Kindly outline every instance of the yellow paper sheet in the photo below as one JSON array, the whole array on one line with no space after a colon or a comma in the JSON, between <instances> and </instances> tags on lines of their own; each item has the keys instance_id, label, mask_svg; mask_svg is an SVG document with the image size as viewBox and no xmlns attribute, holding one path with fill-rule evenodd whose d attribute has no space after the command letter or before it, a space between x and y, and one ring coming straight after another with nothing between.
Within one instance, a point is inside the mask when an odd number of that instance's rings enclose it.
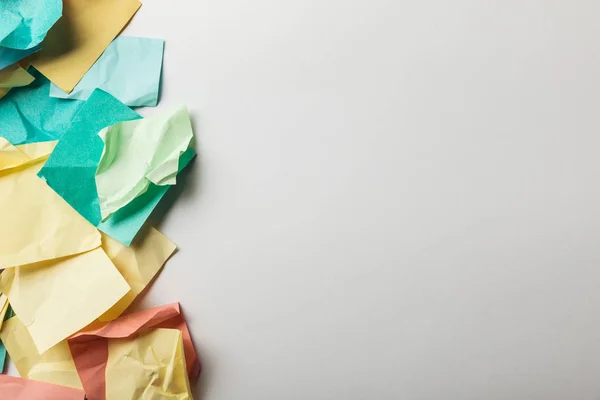
<instances>
[{"instance_id":1,"label":"yellow paper sheet","mask_svg":"<svg viewBox=\"0 0 600 400\"><path fill-rule=\"evenodd\" d=\"M131 290L116 304L108 311L98 319L102 321L111 321L119 317L153 279L167 260L176 250L176 245L154 228L150 228L145 232L140 232L129 248L102 233L102 247L113 263L130 286Z\"/></svg>"},{"instance_id":2,"label":"yellow paper sheet","mask_svg":"<svg viewBox=\"0 0 600 400\"><path fill-rule=\"evenodd\" d=\"M0 290L8 296L9 301L15 312L28 329L39 352L42 353L95 320L124 296L130 289L127 283L100 247L91 251L73 256L5 270L0 276Z\"/></svg>"},{"instance_id":3,"label":"yellow paper sheet","mask_svg":"<svg viewBox=\"0 0 600 400\"><path fill-rule=\"evenodd\" d=\"M113 40L125 26L141 5L138 0L63 0L63 16L49 31L43 43L41 51L33 56L31 63L34 67L65 92L70 93L75 86Z\"/></svg>"},{"instance_id":4,"label":"yellow paper sheet","mask_svg":"<svg viewBox=\"0 0 600 400\"><path fill-rule=\"evenodd\" d=\"M192 400L192 396L186 370L181 331L173 329L157 329L132 339L114 339L109 341L109 351L106 372L106 400L170 399L185 400Z\"/></svg>"},{"instance_id":5,"label":"yellow paper sheet","mask_svg":"<svg viewBox=\"0 0 600 400\"><path fill-rule=\"evenodd\" d=\"M74 388L79 389L83 389L68 346L67 341L62 341L51 348L41 355L38 352L32 338L24 324L15 316L5 322L4 326L0 332L0 338L5 346L11 359L18 371L21 377Z\"/></svg>"},{"instance_id":6,"label":"yellow paper sheet","mask_svg":"<svg viewBox=\"0 0 600 400\"><path fill-rule=\"evenodd\" d=\"M35 78L30 74L18 64L14 64L1 70L0 71L0 98L4 97L12 87L20 87L29 85Z\"/></svg>"},{"instance_id":7,"label":"yellow paper sheet","mask_svg":"<svg viewBox=\"0 0 600 400\"><path fill-rule=\"evenodd\" d=\"M0 70L0 88L9 88L26 86L34 81L34 77L31 75L17 63Z\"/></svg>"},{"instance_id":8,"label":"yellow paper sheet","mask_svg":"<svg viewBox=\"0 0 600 400\"><path fill-rule=\"evenodd\" d=\"M0 142L0 268L8 268L80 253L100 246L101 238L98 230L74 210L40 178L36 174L43 164L45 158L39 158L40 154L49 149L51 145L26 145L15 151L6 145L6 140L3 146ZM37 161L27 161L33 156L38 157Z\"/></svg>"}]
</instances>

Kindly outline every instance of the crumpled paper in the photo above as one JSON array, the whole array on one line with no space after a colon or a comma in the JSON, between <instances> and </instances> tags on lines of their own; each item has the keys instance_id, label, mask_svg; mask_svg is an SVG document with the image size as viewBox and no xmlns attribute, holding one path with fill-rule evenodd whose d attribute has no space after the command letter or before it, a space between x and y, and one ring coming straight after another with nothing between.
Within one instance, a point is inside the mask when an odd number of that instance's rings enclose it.
<instances>
[{"instance_id":1,"label":"crumpled paper","mask_svg":"<svg viewBox=\"0 0 600 400\"><path fill-rule=\"evenodd\" d=\"M162 266L174 251L176 247L171 241L154 228L150 228L137 238L131 246L127 247L105 235L102 238L102 248L132 289L127 294L100 317L99 321L108 322L119 317L122 313L147 286L152 280ZM7 321L4 327L0 331L0 337L5 344L9 354L21 377L82 389L82 385L78 375L68 346L66 341L62 341L40 355L29 332L23 323L15 316ZM7 297L3 294L0 298L0 306L5 301L8 306ZM2 316L0 307L0 322Z\"/></svg>"},{"instance_id":2,"label":"crumpled paper","mask_svg":"<svg viewBox=\"0 0 600 400\"><path fill-rule=\"evenodd\" d=\"M18 62L28 56L40 50L40 46L36 46L26 50L21 50L4 47L0 47L0 70Z\"/></svg>"},{"instance_id":3,"label":"crumpled paper","mask_svg":"<svg viewBox=\"0 0 600 400\"><path fill-rule=\"evenodd\" d=\"M1 328L5 319L6 319L9 306L8 299L6 295L0 293L0 331L1 333ZM0 340L0 374L3 373L6 358L6 354L7 350L3 342Z\"/></svg>"},{"instance_id":4,"label":"crumpled paper","mask_svg":"<svg viewBox=\"0 0 600 400\"><path fill-rule=\"evenodd\" d=\"M64 15L49 32L40 52L35 55L32 61L33 66L64 91L69 93L82 78L111 42L123 29L142 4L137 0L63 0Z\"/></svg>"},{"instance_id":5,"label":"crumpled paper","mask_svg":"<svg viewBox=\"0 0 600 400\"><path fill-rule=\"evenodd\" d=\"M0 46L16 49L25 50L36 46L45 38L48 31L62 15L62 0L5 0L0 3Z\"/></svg>"},{"instance_id":6,"label":"crumpled paper","mask_svg":"<svg viewBox=\"0 0 600 400\"><path fill-rule=\"evenodd\" d=\"M188 147L193 136L191 121L186 107L182 106L173 111L138 120L121 122L103 129L98 134L105 144L96 173L96 185L100 202L101 217L103 221L147 191L150 183L160 186L175 184L178 171L179 158Z\"/></svg>"},{"instance_id":7,"label":"crumpled paper","mask_svg":"<svg viewBox=\"0 0 600 400\"><path fill-rule=\"evenodd\" d=\"M73 117L85 102L76 100L67 100L49 97L50 82L36 70L28 69L35 79L30 85L10 90L0 102L0 135L15 145L56 140L60 138L69 126Z\"/></svg>"},{"instance_id":8,"label":"crumpled paper","mask_svg":"<svg viewBox=\"0 0 600 400\"><path fill-rule=\"evenodd\" d=\"M106 368L106 400L170 399L177 400L193 400L187 374L183 347L182 332L176 329L154 329L133 339L117 339L108 341L108 356Z\"/></svg>"},{"instance_id":9,"label":"crumpled paper","mask_svg":"<svg viewBox=\"0 0 600 400\"><path fill-rule=\"evenodd\" d=\"M96 248L101 244L100 233L66 203L40 179L36 175L43 163L46 156L43 152L52 150L53 144L25 145L23 152L22 146L14 147L0 137L0 210L4 211L0 213L0 268L9 268L76 254Z\"/></svg>"},{"instance_id":10,"label":"crumpled paper","mask_svg":"<svg viewBox=\"0 0 600 400\"><path fill-rule=\"evenodd\" d=\"M138 114L104 91L96 89L73 120L68 131L59 142L46 163L39 173L53 190L91 223L113 238L128 246L170 186L151 185L144 194L103 222L101 220L99 201L95 178L96 171L104 146L98 134L101 129L121 121L141 118ZM196 155L191 147L179 159L179 170L183 169ZM56 99L62 101L76 101Z\"/></svg>"},{"instance_id":11,"label":"crumpled paper","mask_svg":"<svg viewBox=\"0 0 600 400\"><path fill-rule=\"evenodd\" d=\"M89 400L111 400L106 398L106 375L109 356L109 341L114 339L121 340L130 339L136 336L157 328L176 329L181 331L182 335L186 366L189 378L193 381L197 378L200 372L200 364L193 345L189 332L178 303L172 304L141 311L123 316L113 321L94 327L87 328L77 333L67 340L82 383Z\"/></svg>"},{"instance_id":12,"label":"crumpled paper","mask_svg":"<svg viewBox=\"0 0 600 400\"><path fill-rule=\"evenodd\" d=\"M70 388L32 380L5 375L0 375L0 400L85 400L85 393L81 390Z\"/></svg>"},{"instance_id":13,"label":"crumpled paper","mask_svg":"<svg viewBox=\"0 0 600 400\"><path fill-rule=\"evenodd\" d=\"M26 86L32 82L36 79L18 64L15 64L11 66L0 71L0 89L4 89L9 88Z\"/></svg>"},{"instance_id":14,"label":"crumpled paper","mask_svg":"<svg viewBox=\"0 0 600 400\"><path fill-rule=\"evenodd\" d=\"M31 75L18 64L14 64L4 69L0 70L0 99L6 95L13 87L21 87L26 86L33 82L35 78Z\"/></svg>"},{"instance_id":15,"label":"crumpled paper","mask_svg":"<svg viewBox=\"0 0 600 400\"><path fill-rule=\"evenodd\" d=\"M16 315L5 322L3 327L0 331L0 337L5 345L12 361L21 377L58 385L81 389L83 388L73 361L68 345L66 341L62 341L57 344L42 354L38 352L34 342L27 328Z\"/></svg>"},{"instance_id":16,"label":"crumpled paper","mask_svg":"<svg viewBox=\"0 0 600 400\"><path fill-rule=\"evenodd\" d=\"M0 276L0 290L8 296L10 304L21 321L26 325L39 353L43 353L64 339L88 325L109 309L129 291L130 287L100 247L91 251L73 256L7 269Z\"/></svg>"},{"instance_id":17,"label":"crumpled paper","mask_svg":"<svg viewBox=\"0 0 600 400\"><path fill-rule=\"evenodd\" d=\"M102 55L94 64L70 93L66 93L53 83L50 90L50 96L67 99L87 100L95 88L100 88L113 96L128 106L157 106L163 57L164 41L160 39L154 39L138 37L119 36L109 45Z\"/></svg>"},{"instance_id":18,"label":"crumpled paper","mask_svg":"<svg viewBox=\"0 0 600 400\"><path fill-rule=\"evenodd\" d=\"M176 249L176 245L152 226L136 237L132 244L128 247L106 235L102 234L102 247L117 269L127 282L131 288L127 294L97 320L102 321L112 321L121 315L133 302L136 298L150 283Z\"/></svg>"}]
</instances>

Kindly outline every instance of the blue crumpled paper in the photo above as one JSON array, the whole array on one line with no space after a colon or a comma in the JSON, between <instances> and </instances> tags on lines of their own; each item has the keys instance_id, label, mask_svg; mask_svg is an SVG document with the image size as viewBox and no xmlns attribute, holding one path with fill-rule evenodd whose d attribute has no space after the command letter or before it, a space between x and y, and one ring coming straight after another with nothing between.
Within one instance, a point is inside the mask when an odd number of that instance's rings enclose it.
<instances>
[{"instance_id":1,"label":"blue crumpled paper","mask_svg":"<svg viewBox=\"0 0 600 400\"><path fill-rule=\"evenodd\" d=\"M13 64L34 53L40 50L40 46L36 46L30 49L24 50L13 49L5 47L0 47L0 70L1 70Z\"/></svg>"},{"instance_id":2,"label":"blue crumpled paper","mask_svg":"<svg viewBox=\"0 0 600 400\"><path fill-rule=\"evenodd\" d=\"M2 0L0 3L0 46L16 49L24 50L32 48L42 42L48 31L62 15L62 0Z\"/></svg>"},{"instance_id":3,"label":"blue crumpled paper","mask_svg":"<svg viewBox=\"0 0 600 400\"><path fill-rule=\"evenodd\" d=\"M49 97L50 81L31 67L28 71L36 78L30 85L12 89L0 100L0 135L14 145L55 140L59 139L69 126L72 119L84 103L83 101L58 99Z\"/></svg>"},{"instance_id":4,"label":"blue crumpled paper","mask_svg":"<svg viewBox=\"0 0 600 400\"><path fill-rule=\"evenodd\" d=\"M122 121L141 118L138 114L104 91L96 89L72 121L71 126L58 143L38 175L46 180L47 184L85 218L99 229L129 247L134 238L158 203L170 187L151 185L146 192L102 222L95 178L96 171L105 145L98 134L101 129ZM179 170L183 169L195 156L195 152L190 146L179 160Z\"/></svg>"},{"instance_id":5,"label":"blue crumpled paper","mask_svg":"<svg viewBox=\"0 0 600 400\"><path fill-rule=\"evenodd\" d=\"M67 94L54 84L51 85L50 96L66 99L72 99L87 100L95 89L99 88L110 94L128 106L157 106L163 58L164 41L160 39L155 39L136 37L118 36L109 46L76 86L71 93Z\"/></svg>"}]
</instances>

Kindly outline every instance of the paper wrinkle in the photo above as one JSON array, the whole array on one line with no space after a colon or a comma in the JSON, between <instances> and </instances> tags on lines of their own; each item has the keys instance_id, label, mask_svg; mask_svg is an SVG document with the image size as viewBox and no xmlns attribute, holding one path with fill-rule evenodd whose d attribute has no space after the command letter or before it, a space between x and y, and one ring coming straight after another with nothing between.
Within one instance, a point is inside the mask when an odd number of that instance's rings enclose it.
<instances>
[{"instance_id":1,"label":"paper wrinkle","mask_svg":"<svg viewBox=\"0 0 600 400\"><path fill-rule=\"evenodd\" d=\"M91 2L87 0L63 0L64 15L49 32L40 52L32 59L32 65L46 76L64 92L70 93L105 50L114 38L119 34L142 4L137 0L95 0ZM102 29L97 28L102 25Z\"/></svg>"},{"instance_id":2,"label":"paper wrinkle","mask_svg":"<svg viewBox=\"0 0 600 400\"><path fill-rule=\"evenodd\" d=\"M185 367L182 336L180 331L173 329L155 329L132 339L116 339L108 342L108 356L106 372L106 400L136 400L140 399L149 400L156 399L191 400L192 397Z\"/></svg>"},{"instance_id":3,"label":"paper wrinkle","mask_svg":"<svg viewBox=\"0 0 600 400\"><path fill-rule=\"evenodd\" d=\"M14 145L39 142L58 140L68 128L73 118L85 102L76 100L66 100L48 97L50 82L36 70L30 68L28 71L36 80L27 86L12 89L0 102L0 136L5 138Z\"/></svg>"},{"instance_id":4,"label":"paper wrinkle","mask_svg":"<svg viewBox=\"0 0 600 400\"><path fill-rule=\"evenodd\" d=\"M33 160L24 152L11 146L5 140L0 153L0 207L11 212L0 213L0 268L10 268L85 252L101 245L101 238L98 231L67 204L40 179L36 175L43 163L45 155L36 153L36 151L51 149L52 146L27 146L29 152L42 157Z\"/></svg>"},{"instance_id":5,"label":"paper wrinkle","mask_svg":"<svg viewBox=\"0 0 600 400\"><path fill-rule=\"evenodd\" d=\"M97 168L104 146L98 134L102 128L127 120L140 119L139 115L106 92L96 89L73 120L69 129L64 135L38 175L45 179L48 185L78 212L92 224L108 235L126 245L130 245L160 200L165 194L170 186L158 186L151 184L147 191L105 221L101 221L99 201L95 178ZM180 171L196 156L194 151L190 146L180 158L178 167ZM77 100L60 100L69 102Z\"/></svg>"},{"instance_id":6,"label":"paper wrinkle","mask_svg":"<svg viewBox=\"0 0 600 400\"><path fill-rule=\"evenodd\" d=\"M133 302L136 298L150 283L176 249L176 245L154 228L149 228L143 235L139 235L133 243L128 247L104 234L102 236L102 247L117 269L127 282L131 289L124 297L100 317L98 321L112 321L121 315Z\"/></svg>"},{"instance_id":7,"label":"paper wrinkle","mask_svg":"<svg viewBox=\"0 0 600 400\"><path fill-rule=\"evenodd\" d=\"M150 183L161 186L175 184L180 157L189 146L193 134L190 117L186 107L182 106L168 113L139 120L121 122L101 130L98 134L105 144L96 173L96 185L100 202L101 217L103 221L147 191Z\"/></svg>"},{"instance_id":8,"label":"paper wrinkle","mask_svg":"<svg viewBox=\"0 0 600 400\"><path fill-rule=\"evenodd\" d=\"M45 37L48 31L62 15L62 0L21 0L19 1L2 1L0 8L0 13L2 17L2 24L0 24L0 47L4 47L21 50L26 50L37 46Z\"/></svg>"},{"instance_id":9,"label":"paper wrinkle","mask_svg":"<svg viewBox=\"0 0 600 400\"><path fill-rule=\"evenodd\" d=\"M0 375L0 400L84 400L86 394L81 390L75 389L32 380L5 375Z\"/></svg>"},{"instance_id":10,"label":"paper wrinkle","mask_svg":"<svg viewBox=\"0 0 600 400\"><path fill-rule=\"evenodd\" d=\"M0 332L0 337L5 345L11 358L21 377L74 388L79 389L83 388L76 369L68 346L66 341L62 341L40 355L26 327L16 315L10 319L6 321L4 328Z\"/></svg>"},{"instance_id":11,"label":"paper wrinkle","mask_svg":"<svg viewBox=\"0 0 600 400\"><path fill-rule=\"evenodd\" d=\"M113 96L123 103L129 106L157 106L163 58L164 40L137 37L119 36L113 41L70 93L66 93L53 83L50 90L50 96L66 99L72 99L87 100L95 89L99 88Z\"/></svg>"},{"instance_id":12,"label":"paper wrinkle","mask_svg":"<svg viewBox=\"0 0 600 400\"><path fill-rule=\"evenodd\" d=\"M97 248L88 252L69 257L46 261L21 267L6 269L0 276L0 290L8 296L11 305L20 319L27 328L40 354L46 351L92 322L109 309L129 291L130 287L101 248Z\"/></svg>"},{"instance_id":13,"label":"paper wrinkle","mask_svg":"<svg viewBox=\"0 0 600 400\"><path fill-rule=\"evenodd\" d=\"M181 331L183 343L183 352L188 375L191 380L196 379L200 372L200 364L191 339L189 332L178 303L172 304L141 311L123 316L113 321L96 326L83 329L69 338L68 342L75 364L89 400L106 400L106 376L101 370L106 368L109 357L109 339L130 339L157 328L176 329Z\"/></svg>"}]
</instances>

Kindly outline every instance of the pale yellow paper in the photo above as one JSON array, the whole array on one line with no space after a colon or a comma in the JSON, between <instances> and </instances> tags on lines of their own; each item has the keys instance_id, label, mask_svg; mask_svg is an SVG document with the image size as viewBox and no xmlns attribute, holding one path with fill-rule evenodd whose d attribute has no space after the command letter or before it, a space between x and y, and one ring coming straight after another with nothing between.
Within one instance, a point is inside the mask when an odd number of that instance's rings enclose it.
<instances>
[{"instance_id":1,"label":"pale yellow paper","mask_svg":"<svg viewBox=\"0 0 600 400\"><path fill-rule=\"evenodd\" d=\"M2 327L6 313L7 313L9 304L7 296L5 294L1 294L0 297L0 329Z\"/></svg>"},{"instance_id":2,"label":"pale yellow paper","mask_svg":"<svg viewBox=\"0 0 600 400\"><path fill-rule=\"evenodd\" d=\"M42 45L41 51L33 56L31 63L34 67L65 92L70 93L75 86L113 40L125 26L142 4L137 0L63 0L63 15L49 31Z\"/></svg>"},{"instance_id":3,"label":"pale yellow paper","mask_svg":"<svg viewBox=\"0 0 600 400\"><path fill-rule=\"evenodd\" d=\"M130 290L122 299L98 319L102 321L111 321L119 317L153 279L167 260L176 250L176 245L154 228L151 228L137 236L133 243L128 247L102 233L102 247L113 263L130 286Z\"/></svg>"},{"instance_id":4,"label":"pale yellow paper","mask_svg":"<svg viewBox=\"0 0 600 400\"><path fill-rule=\"evenodd\" d=\"M51 153L58 142L57 140L53 141L41 142L36 143L32 143L24 144L16 146L20 151L24 153L33 161L47 156Z\"/></svg>"},{"instance_id":5,"label":"pale yellow paper","mask_svg":"<svg viewBox=\"0 0 600 400\"><path fill-rule=\"evenodd\" d=\"M117 339L109 340L108 346L109 350L106 371L106 400L153 400L157 399L192 400L190 386L186 370L181 331L174 329L155 329L134 339Z\"/></svg>"},{"instance_id":6,"label":"pale yellow paper","mask_svg":"<svg viewBox=\"0 0 600 400\"><path fill-rule=\"evenodd\" d=\"M31 75L24 69L18 64L14 64L1 70L0 71L0 98L4 97L8 93L11 88L16 87L20 87L29 85L35 78Z\"/></svg>"},{"instance_id":7,"label":"pale yellow paper","mask_svg":"<svg viewBox=\"0 0 600 400\"><path fill-rule=\"evenodd\" d=\"M0 70L0 88L9 88L26 86L33 82L35 78L24 69L17 63Z\"/></svg>"},{"instance_id":8,"label":"pale yellow paper","mask_svg":"<svg viewBox=\"0 0 600 400\"><path fill-rule=\"evenodd\" d=\"M41 179L36 174L44 163L44 157L16 168L14 167L24 160L15 160L21 156L10 151L0 151L0 268L14 267L76 254L98 247L101 243L101 238L97 229L72 208ZM44 145L25 147L26 151L38 156ZM21 155L27 153L20 151Z\"/></svg>"},{"instance_id":9,"label":"pale yellow paper","mask_svg":"<svg viewBox=\"0 0 600 400\"><path fill-rule=\"evenodd\" d=\"M5 346L12 362L13 362L21 377L74 388L79 389L83 388L70 352L67 342L63 341L57 344L41 355L38 352L32 338L24 324L15 316L5 322L4 326L0 332L0 338Z\"/></svg>"},{"instance_id":10,"label":"pale yellow paper","mask_svg":"<svg viewBox=\"0 0 600 400\"><path fill-rule=\"evenodd\" d=\"M127 283L100 247L91 251L73 256L5 270L0 276L0 290L8 296L9 301L15 312L28 329L39 352L42 353L95 320L124 296L131 289Z\"/></svg>"}]
</instances>

